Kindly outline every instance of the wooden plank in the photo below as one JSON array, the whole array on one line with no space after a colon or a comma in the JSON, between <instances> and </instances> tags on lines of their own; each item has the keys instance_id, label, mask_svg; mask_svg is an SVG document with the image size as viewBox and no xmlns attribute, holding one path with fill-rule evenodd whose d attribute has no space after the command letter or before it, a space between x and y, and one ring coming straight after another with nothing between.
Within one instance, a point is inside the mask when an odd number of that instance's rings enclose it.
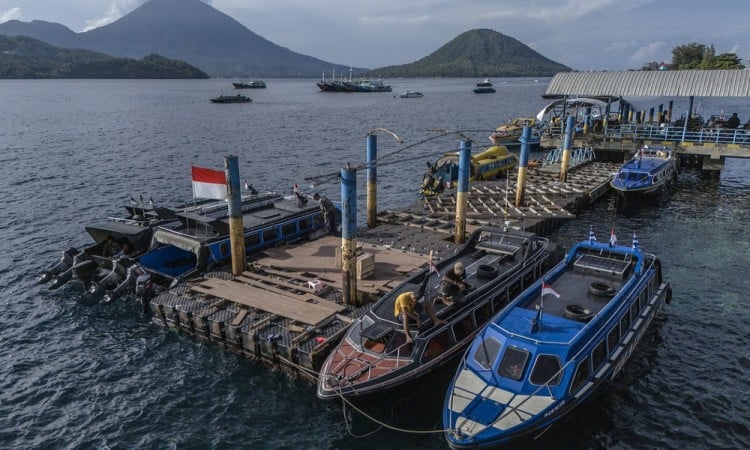
<instances>
[{"instance_id":1,"label":"wooden plank","mask_svg":"<svg viewBox=\"0 0 750 450\"><path fill-rule=\"evenodd\" d=\"M208 279L197 285L192 286L191 290L221 298L243 305L255 308L310 325L316 325L333 315L330 309L316 304L300 301L277 295L265 290L234 282L216 279Z\"/></svg>"},{"instance_id":2,"label":"wooden plank","mask_svg":"<svg viewBox=\"0 0 750 450\"><path fill-rule=\"evenodd\" d=\"M241 309L237 315L234 318L231 323L232 326L238 326L244 319L248 313L248 309Z\"/></svg>"},{"instance_id":3,"label":"wooden plank","mask_svg":"<svg viewBox=\"0 0 750 450\"><path fill-rule=\"evenodd\" d=\"M289 283L288 281L259 274L252 272L246 271L238 278L249 278L262 281L270 282L293 289L308 293L312 293L314 291L308 286L306 280L303 284L299 284ZM294 277L289 277L285 275L277 275L278 276L283 276L288 279L298 279ZM301 282L303 280L298 280Z\"/></svg>"},{"instance_id":4,"label":"wooden plank","mask_svg":"<svg viewBox=\"0 0 750 450\"><path fill-rule=\"evenodd\" d=\"M334 312L340 312L344 310L344 306L321 298L310 295L300 295L272 286L264 284L260 281L241 276L238 277L238 279L248 285L261 289L266 290L293 300L309 303L313 303L326 308Z\"/></svg>"}]
</instances>

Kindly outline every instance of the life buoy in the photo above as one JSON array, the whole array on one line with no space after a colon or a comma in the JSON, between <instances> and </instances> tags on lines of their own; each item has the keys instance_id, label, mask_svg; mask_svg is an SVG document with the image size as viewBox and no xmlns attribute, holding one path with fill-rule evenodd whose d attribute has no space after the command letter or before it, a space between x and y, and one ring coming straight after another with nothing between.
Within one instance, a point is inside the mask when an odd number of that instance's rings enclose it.
<instances>
[{"instance_id":1,"label":"life buoy","mask_svg":"<svg viewBox=\"0 0 750 450\"><path fill-rule=\"evenodd\" d=\"M564 311L564 316L569 319L580 321L587 321L591 319L594 315L591 311L579 305L575 304L567 304Z\"/></svg>"},{"instance_id":2,"label":"life buoy","mask_svg":"<svg viewBox=\"0 0 750 450\"><path fill-rule=\"evenodd\" d=\"M589 293L595 296L604 297L611 297L616 293L615 288L605 283L599 282L592 282L589 287Z\"/></svg>"},{"instance_id":3,"label":"life buoy","mask_svg":"<svg viewBox=\"0 0 750 450\"><path fill-rule=\"evenodd\" d=\"M478 266L476 272L477 277L482 278L488 279L495 278L498 274L498 269L493 266L483 264Z\"/></svg>"}]
</instances>

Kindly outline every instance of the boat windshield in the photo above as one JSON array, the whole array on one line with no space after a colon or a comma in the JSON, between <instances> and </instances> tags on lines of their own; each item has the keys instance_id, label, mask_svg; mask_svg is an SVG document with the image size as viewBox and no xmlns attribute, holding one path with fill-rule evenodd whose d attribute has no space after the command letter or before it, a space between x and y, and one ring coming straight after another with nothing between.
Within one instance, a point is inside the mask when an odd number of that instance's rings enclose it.
<instances>
[{"instance_id":1,"label":"boat windshield","mask_svg":"<svg viewBox=\"0 0 750 450\"><path fill-rule=\"evenodd\" d=\"M625 171L618 174L618 179L622 180L633 181L644 181L648 179L649 174L645 172L639 172Z\"/></svg>"},{"instance_id":2,"label":"boat windshield","mask_svg":"<svg viewBox=\"0 0 750 450\"><path fill-rule=\"evenodd\" d=\"M521 379L523 375L529 356L529 352L513 347L506 348L506 350L498 369L498 374L504 377L517 381Z\"/></svg>"},{"instance_id":3,"label":"boat windshield","mask_svg":"<svg viewBox=\"0 0 750 450\"><path fill-rule=\"evenodd\" d=\"M502 346L500 342L493 338L489 337L481 341L474 354L474 360L481 366L486 369L490 369Z\"/></svg>"}]
</instances>

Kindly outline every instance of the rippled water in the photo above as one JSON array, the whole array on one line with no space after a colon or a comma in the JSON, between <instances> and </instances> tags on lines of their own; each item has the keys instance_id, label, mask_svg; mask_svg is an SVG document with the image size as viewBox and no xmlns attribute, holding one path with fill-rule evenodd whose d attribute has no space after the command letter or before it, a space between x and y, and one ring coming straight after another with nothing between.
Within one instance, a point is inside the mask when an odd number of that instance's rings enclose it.
<instances>
[{"instance_id":1,"label":"rippled water","mask_svg":"<svg viewBox=\"0 0 750 450\"><path fill-rule=\"evenodd\" d=\"M0 195L3 199L0 226L6 237L0 245L0 448L91 448L444 448L441 434L408 434L384 430L338 402L319 402L310 384L268 369L214 345L153 325L135 303L89 304L74 285L53 292L34 284L38 272L57 261L61 249L86 244L85 223L118 213L130 195L152 197L157 203L172 204L190 196L189 165L222 167L224 154L238 154L242 176L261 189L288 190L296 180L310 190L306 177L334 173L344 164L364 161L366 132L384 126L404 138L404 145L383 134L378 139L381 161L398 163L379 169L381 208L394 208L414 202L425 161L456 146L456 139L446 138L403 149L436 134L430 128L482 130L467 134L483 143L488 131L511 116L535 114L547 102L540 98L547 80L520 79L497 84L497 95L471 95L474 80L394 80L394 94L325 94L317 92L313 80L268 80L268 89L250 91L251 105L213 105L207 99L229 89L229 80L168 81L0 81ZM604 198L552 236L566 246L586 236L592 224L602 240L614 225L622 242L635 230L644 249L660 255L675 297L612 387L528 446L541 448L746 448L750 434L750 359L747 302L750 243L750 160L729 160L721 180L705 181L695 172L683 172L677 187L663 205L623 212L613 198ZM453 366L447 368L364 408L368 413L390 424L413 430L440 429L440 406ZM708 115L722 109L748 116L750 109L738 100L704 100L698 103ZM393 96L406 88L425 92L423 99L400 99ZM338 184L329 181L314 188L338 198Z\"/></svg>"}]
</instances>

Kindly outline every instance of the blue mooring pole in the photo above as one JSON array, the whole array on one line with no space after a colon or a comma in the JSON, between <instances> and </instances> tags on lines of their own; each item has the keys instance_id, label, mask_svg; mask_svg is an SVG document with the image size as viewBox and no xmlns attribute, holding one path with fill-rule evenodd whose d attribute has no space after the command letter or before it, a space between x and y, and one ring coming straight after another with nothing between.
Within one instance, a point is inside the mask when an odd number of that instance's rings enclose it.
<instances>
[{"instance_id":1,"label":"blue mooring pole","mask_svg":"<svg viewBox=\"0 0 750 450\"><path fill-rule=\"evenodd\" d=\"M232 274L239 275L245 271L245 260L244 230L239 171L238 160L237 156L229 155L225 157L225 174L227 182L228 209L230 236L230 243L232 266Z\"/></svg>"},{"instance_id":2,"label":"blue mooring pole","mask_svg":"<svg viewBox=\"0 0 750 450\"><path fill-rule=\"evenodd\" d=\"M659 104L658 110L657 121L659 123L661 123L665 121L664 105L663 104Z\"/></svg>"},{"instance_id":3,"label":"blue mooring pole","mask_svg":"<svg viewBox=\"0 0 750 450\"><path fill-rule=\"evenodd\" d=\"M367 153L366 158L367 168L366 172L367 178L367 224L368 228L374 228L377 224L377 138L375 134L367 134Z\"/></svg>"},{"instance_id":4,"label":"blue mooring pole","mask_svg":"<svg viewBox=\"0 0 750 450\"><path fill-rule=\"evenodd\" d=\"M518 170L518 177L516 191L515 207L520 207L524 204L525 188L529 154L529 142L531 135L531 130L529 126L524 126L520 140L521 144L520 153L520 158Z\"/></svg>"},{"instance_id":5,"label":"blue mooring pole","mask_svg":"<svg viewBox=\"0 0 750 450\"><path fill-rule=\"evenodd\" d=\"M591 116L591 107L586 107L585 112L584 122L583 129L583 133L584 135L588 134L590 130Z\"/></svg>"},{"instance_id":6,"label":"blue mooring pole","mask_svg":"<svg viewBox=\"0 0 750 450\"><path fill-rule=\"evenodd\" d=\"M560 181L565 182L567 179L567 171L571 154L571 150L572 138L574 130L575 125L573 116L567 118L566 126L562 160L561 164L560 175Z\"/></svg>"},{"instance_id":7,"label":"blue mooring pole","mask_svg":"<svg viewBox=\"0 0 750 450\"><path fill-rule=\"evenodd\" d=\"M356 170L348 165L340 170L341 188L342 210L342 271L343 303L349 305L359 305L356 293L357 289L356 284L356 263L357 259L356 250L356 231L357 225L356 220L357 216L356 203Z\"/></svg>"},{"instance_id":8,"label":"blue mooring pole","mask_svg":"<svg viewBox=\"0 0 750 450\"><path fill-rule=\"evenodd\" d=\"M652 106L649 110L648 122L649 124L653 124L655 108L653 107Z\"/></svg>"},{"instance_id":9,"label":"blue mooring pole","mask_svg":"<svg viewBox=\"0 0 750 450\"><path fill-rule=\"evenodd\" d=\"M668 104L667 115L667 120L666 118L667 123L671 123L672 117L673 104L673 100L670 100Z\"/></svg>"},{"instance_id":10,"label":"blue mooring pole","mask_svg":"<svg viewBox=\"0 0 750 450\"><path fill-rule=\"evenodd\" d=\"M458 181L456 197L455 237L455 243L460 244L465 241L466 227L466 213L468 198L468 187L470 174L471 152L471 142L468 140L462 140L460 143L459 158Z\"/></svg>"}]
</instances>

